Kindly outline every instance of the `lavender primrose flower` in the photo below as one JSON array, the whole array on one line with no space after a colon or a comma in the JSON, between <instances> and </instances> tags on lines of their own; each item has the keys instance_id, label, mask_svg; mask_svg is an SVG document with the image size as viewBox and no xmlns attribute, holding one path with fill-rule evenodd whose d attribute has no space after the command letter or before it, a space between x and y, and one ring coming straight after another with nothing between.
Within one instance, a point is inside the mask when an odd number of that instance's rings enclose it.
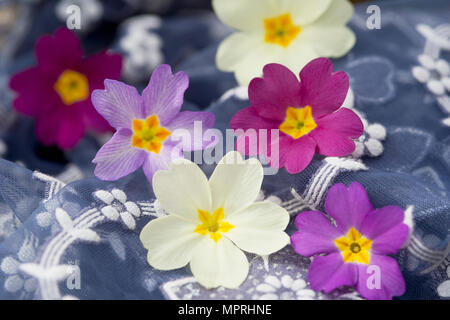
<instances>
[{"instance_id":1,"label":"lavender primrose flower","mask_svg":"<svg viewBox=\"0 0 450 320\"><path fill-rule=\"evenodd\" d=\"M117 130L113 136L98 152L93 161L96 165L94 173L100 180L116 180L133 172L142 166L145 174L151 184L154 172L163 169L168 169L172 160L183 156L184 151L202 150L211 143L203 139L203 134L198 137L194 135L194 122L201 122L201 127L205 130L214 126L215 116L209 112L194 112L188 111L180 112L183 101L184 93L188 86L189 81L187 76L183 71L173 74L169 65L161 65L153 73L148 85L140 96L136 88L114 80L105 80L105 90L95 90L92 95L92 102L96 110ZM176 129L178 134L173 134Z\"/></svg>"},{"instance_id":2,"label":"lavender primrose flower","mask_svg":"<svg viewBox=\"0 0 450 320\"><path fill-rule=\"evenodd\" d=\"M325 203L325 210L336 223L335 227L323 213L316 211L301 212L295 219L295 224L298 230L291 237L291 244L296 252L307 257L314 256L310 267L308 276L312 289L328 293L340 286L355 286L358 292L367 299L390 299L394 296L402 296L405 290L405 283L396 261L387 255L396 253L407 239L409 231L408 225L404 224L404 211L398 206L387 206L376 210L371 205L364 187L355 181L348 188L341 184L336 184L330 188Z\"/></svg>"}]
</instances>

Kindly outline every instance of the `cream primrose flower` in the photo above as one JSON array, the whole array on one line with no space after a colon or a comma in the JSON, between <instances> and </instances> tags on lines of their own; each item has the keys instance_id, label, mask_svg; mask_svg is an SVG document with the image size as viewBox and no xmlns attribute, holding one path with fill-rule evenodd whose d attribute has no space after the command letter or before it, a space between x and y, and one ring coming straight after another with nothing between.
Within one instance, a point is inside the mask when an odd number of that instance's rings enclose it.
<instances>
[{"instance_id":1,"label":"cream primrose flower","mask_svg":"<svg viewBox=\"0 0 450 320\"><path fill-rule=\"evenodd\" d=\"M349 28L345 26L352 16L354 10L352 4L347 0L212 0L213 8L218 17L226 24L238 30L223 41L219 46L216 57L216 64L221 71L234 72L239 85L247 86L252 79L261 76L264 65L271 63L278 63L284 65L297 74L310 61L318 57L328 57L337 58L346 54L354 45L356 41L355 35Z\"/></svg>"},{"instance_id":2,"label":"cream primrose flower","mask_svg":"<svg viewBox=\"0 0 450 320\"><path fill-rule=\"evenodd\" d=\"M191 271L198 282L206 288L214 288L220 286L228 288L237 288L246 278L249 271L249 263L243 251L261 255L269 255L285 247L289 242L289 237L284 231L289 221L289 214L285 209L269 201L256 202L263 178L263 169L261 163L255 158L244 161L238 152L230 152L220 161L209 180L197 165L185 159L176 159L171 164L169 170L160 170L153 176L153 190L161 205L169 215L151 220L143 229L140 235L140 240L148 251L147 259L151 266L160 270L169 270L185 267L189 262Z\"/></svg>"}]
</instances>

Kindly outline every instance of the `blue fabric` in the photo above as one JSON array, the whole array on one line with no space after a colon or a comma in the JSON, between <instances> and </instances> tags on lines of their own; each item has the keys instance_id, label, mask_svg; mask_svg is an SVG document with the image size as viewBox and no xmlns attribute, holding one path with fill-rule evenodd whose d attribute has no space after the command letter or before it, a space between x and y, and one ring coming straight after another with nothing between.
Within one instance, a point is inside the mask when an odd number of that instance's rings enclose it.
<instances>
[{"instance_id":1,"label":"blue fabric","mask_svg":"<svg viewBox=\"0 0 450 320\"><path fill-rule=\"evenodd\" d=\"M277 298L348 299L361 298L351 289L341 289L329 294L313 293L306 282L303 293L295 292L283 284L296 279L307 279L309 260L296 254L288 247L268 258L249 255L251 266L249 277L238 290L205 290L194 281L188 267L172 271L158 271L149 266L146 260L147 253L139 241L139 232L147 222L162 213L154 199L152 189L141 171L114 182L103 182L94 177L92 160L105 137L89 135L74 149L65 153L40 146L33 137L33 120L14 114L11 108L12 96L7 87L8 76L34 63L32 48L38 35L52 32L59 23L54 12L56 1L47 1L40 5L27 3L21 6L22 12L16 23L24 25L24 30L2 52L3 61L0 65L0 137L6 147L0 160L0 299L80 298L86 299L258 299L264 295L261 284L271 285ZM406 294L399 299L448 299L450 295L450 196L450 128L440 121L449 116L432 93L412 76L411 69L418 64L417 57L425 51L426 39L415 27L423 23L433 29L449 22L449 1L396 0L375 2L381 9L381 30L368 30L366 25L368 3L358 4L350 26L357 35L357 44L347 56L333 61L335 70L347 71L354 96L354 107L371 123L380 123L387 131L382 154L374 157L349 158L341 161L316 157L305 171L296 175L288 175L284 169L264 179L262 197L282 203L293 216L312 207L322 209L326 191L333 183L358 181L366 188L374 207L397 205L412 212L414 227L407 247L401 250L396 256L406 281ZM234 114L249 103L231 75L220 72L215 65L215 54L218 43L231 31L218 21L208 9L208 1L198 1L194 8L203 10L185 10L189 0L151 11L130 7L126 10L117 10L117 1L102 1L105 8L103 22L91 31L79 34L88 53L108 46L128 56L120 45L122 39L128 35L127 20L117 28L115 24L138 13L159 14L161 25L145 30L161 39L163 62L173 65L174 69L186 71L190 78L190 86L186 94L185 110L209 110L216 115L216 127L224 132ZM128 201L136 203L140 209L140 216L134 218L136 225L132 228L121 220L110 221L100 211L107 205L96 192L102 189L111 193L113 189L123 190ZM55 212L61 209L71 218L69 223L56 220ZM149 74L143 79L134 77L136 86L142 90L148 80ZM124 211L123 199L116 197L112 205ZM450 61L450 52L441 49L440 58ZM202 169L209 175L215 166L202 165ZM30 25L25 22L29 16L35 17ZM290 224L288 234L295 229Z\"/></svg>"}]
</instances>

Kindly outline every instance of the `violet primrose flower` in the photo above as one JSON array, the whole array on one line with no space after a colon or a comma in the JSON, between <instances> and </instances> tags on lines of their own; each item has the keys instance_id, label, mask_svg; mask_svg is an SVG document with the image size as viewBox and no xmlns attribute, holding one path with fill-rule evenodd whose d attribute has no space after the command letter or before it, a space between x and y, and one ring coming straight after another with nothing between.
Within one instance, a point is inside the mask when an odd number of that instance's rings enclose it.
<instances>
[{"instance_id":1,"label":"violet primrose flower","mask_svg":"<svg viewBox=\"0 0 450 320\"><path fill-rule=\"evenodd\" d=\"M308 63L300 73L300 82L294 73L284 66L277 64L269 64L264 67L264 77L252 79L248 91L251 106L238 111L231 121L230 126L233 130L242 129L246 132L250 129L258 130L267 129L267 150L257 148L262 144L256 141L252 142L247 135L243 134L238 137L236 146L238 151L247 155L263 154L271 166L277 168L285 167L288 172L292 174L302 171L309 165L315 153L327 156L339 157L351 154L355 148L354 139L360 137L363 132L363 125L360 119L351 109L341 108L347 94L349 83L347 75L343 72L333 72L333 66L330 60L326 58L318 58ZM279 139L271 139L270 129L279 129ZM279 155L272 151L274 144L278 145Z\"/></svg>"},{"instance_id":2,"label":"violet primrose flower","mask_svg":"<svg viewBox=\"0 0 450 320\"><path fill-rule=\"evenodd\" d=\"M133 172L142 166L145 174L151 184L154 172L163 169L168 169L170 162L174 159L183 157L183 151L203 150L210 142L203 139L203 132L197 137L194 133L194 122L199 122L204 130L213 127L215 120L214 114L207 112L194 112L188 111L180 112L183 101L183 97L189 81L187 75L183 72L179 72L173 75L169 65L161 65L153 72L149 84L140 96L136 88L117 81L111 80L105 80L105 90L96 90L92 95L92 102L97 111L117 130L113 137L99 150L93 162L97 164L94 172L97 177L103 180L116 180ZM186 136L174 135L175 129L179 133L181 128Z\"/></svg>"},{"instance_id":3,"label":"violet primrose flower","mask_svg":"<svg viewBox=\"0 0 450 320\"><path fill-rule=\"evenodd\" d=\"M296 252L307 257L315 256L310 266L308 278L312 289L319 291L330 292L339 286L356 286L357 291L364 297L368 299L390 299L394 296L402 296L405 290L405 283L396 261L387 255L396 253L406 241L409 231L408 225L404 224L404 211L398 206L387 206L376 210L371 205L364 187L355 181L348 188L341 184L333 185L328 192L325 203L325 210L336 223L335 227L323 213L316 211L301 212L295 219L295 224L298 230L291 237L291 244Z\"/></svg>"}]
</instances>

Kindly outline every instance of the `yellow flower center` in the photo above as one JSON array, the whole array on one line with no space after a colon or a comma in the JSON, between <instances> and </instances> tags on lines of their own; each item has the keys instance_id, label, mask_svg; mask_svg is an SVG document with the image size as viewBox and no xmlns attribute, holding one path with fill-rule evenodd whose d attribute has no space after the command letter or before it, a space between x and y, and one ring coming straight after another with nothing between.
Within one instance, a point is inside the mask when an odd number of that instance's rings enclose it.
<instances>
[{"instance_id":1,"label":"yellow flower center","mask_svg":"<svg viewBox=\"0 0 450 320\"><path fill-rule=\"evenodd\" d=\"M209 234L211 239L217 242L221 239L223 233L225 233L235 227L227 222L223 221L224 217L224 208L218 208L212 215L207 211L202 210L198 208L198 217L201 222L195 229L194 232L198 233L202 235L206 235Z\"/></svg>"},{"instance_id":2,"label":"yellow flower center","mask_svg":"<svg viewBox=\"0 0 450 320\"><path fill-rule=\"evenodd\" d=\"M70 105L77 102L85 100L89 97L89 88L88 81L85 75L75 71L71 70L65 70L59 77L55 83L54 86L55 91L58 93L62 100L65 105Z\"/></svg>"},{"instance_id":3,"label":"yellow flower center","mask_svg":"<svg viewBox=\"0 0 450 320\"><path fill-rule=\"evenodd\" d=\"M279 126L279 130L295 139L297 139L308 133L316 128L317 126L312 116L311 106L307 106L303 108L297 108L289 107L287 108L285 121Z\"/></svg>"},{"instance_id":4,"label":"yellow flower center","mask_svg":"<svg viewBox=\"0 0 450 320\"><path fill-rule=\"evenodd\" d=\"M170 131L163 127L159 125L159 118L155 115L153 115L144 120L138 119L134 119L132 124L133 134L131 142L132 146L138 148L142 149L159 154L163 143L171 133Z\"/></svg>"},{"instance_id":5,"label":"yellow flower center","mask_svg":"<svg viewBox=\"0 0 450 320\"><path fill-rule=\"evenodd\" d=\"M356 229L352 227L348 232L346 236L341 237L334 240L335 244L342 254L345 263L356 262L365 264L369 264L370 258L370 253L372 241L366 238L359 233Z\"/></svg>"},{"instance_id":6,"label":"yellow flower center","mask_svg":"<svg viewBox=\"0 0 450 320\"><path fill-rule=\"evenodd\" d=\"M285 48L287 48L290 44L298 35L301 31L300 27L293 24L290 13L287 13L276 17L264 19L265 35L265 42L273 44L277 44Z\"/></svg>"}]
</instances>

